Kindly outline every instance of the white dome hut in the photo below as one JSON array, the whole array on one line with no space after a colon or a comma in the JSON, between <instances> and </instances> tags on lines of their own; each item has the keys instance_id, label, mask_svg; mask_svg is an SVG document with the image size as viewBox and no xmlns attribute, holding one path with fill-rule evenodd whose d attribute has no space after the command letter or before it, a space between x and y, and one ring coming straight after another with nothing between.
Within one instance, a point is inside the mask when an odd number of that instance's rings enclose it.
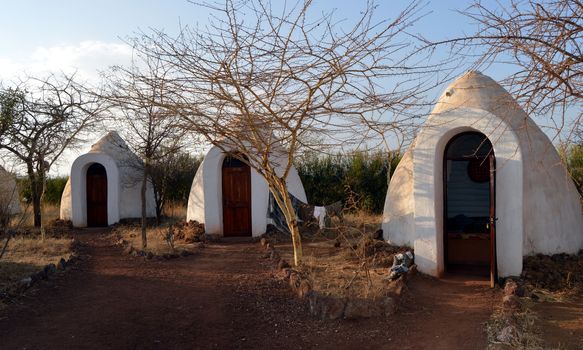
<instances>
[{"instance_id":1,"label":"white dome hut","mask_svg":"<svg viewBox=\"0 0 583 350\"><path fill-rule=\"evenodd\" d=\"M129 148L120 136L112 130L96 142L88 153L80 156L73 162L69 179L62 194L60 216L64 220L71 220L75 227L107 226L117 223L122 219L135 218L141 218L141 198L140 191L141 187L143 163ZM147 216L152 218L156 215L153 189L149 182L146 195Z\"/></svg>"},{"instance_id":2,"label":"white dome hut","mask_svg":"<svg viewBox=\"0 0 583 350\"><path fill-rule=\"evenodd\" d=\"M14 215L21 213L21 209L19 197L19 193L16 185L15 176L7 171L0 165L0 214L9 216Z\"/></svg>"},{"instance_id":3,"label":"white dome hut","mask_svg":"<svg viewBox=\"0 0 583 350\"><path fill-rule=\"evenodd\" d=\"M490 273L491 279L522 274L523 256L535 254L575 253L583 248L583 219L579 194L561 162L558 153L548 138L498 83L481 73L472 71L460 77L447 88L410 148L405 154L391 180L386 199L382 225L384 236L390 243L414 248L416 264L421 272L440 277L444 272L477 267Z\"/></svg>"},{"instance_id":4,"label":"white dome hut","mask_svg":"<svg viewBox=\"0 0 583 350\"><path fill-rule=\"evenodd\" d=\"M258 236L265 233L268 222L269 190L266 181L258 172L247 164L229 155L215 145L209 150L197 171L193 181L189 197L187 213L187 220L194 220L204 224L206 233L224 236ZM302 202L307 202L306 195L299 176L296 169L292 167L287 178L288 189L290 193ZM282 157L282 161L287 162L287 158Z\"/></svg>"}]
</instances>

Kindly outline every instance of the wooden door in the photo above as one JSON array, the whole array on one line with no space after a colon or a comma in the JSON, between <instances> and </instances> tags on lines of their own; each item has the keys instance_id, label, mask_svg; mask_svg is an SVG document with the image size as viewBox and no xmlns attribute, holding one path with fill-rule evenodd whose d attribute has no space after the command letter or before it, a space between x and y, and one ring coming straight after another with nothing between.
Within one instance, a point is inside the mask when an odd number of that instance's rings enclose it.
<instances>
[{"instance_id":1,"label":"wooden door","mask_svg":"<svg viewBox=\"0 0 583 350\"><path fill-rule=\"evenodd\" d=\"M87 212L87 226L92 227L103 227L108 226L107 199L107 177L105 168L101 164L95 163L87 169L86 184Z\"/></svg>"},{"instance_id":2,"label":"wooden door","mask_svg":"<svg viewBox=\"0 0 583 350\"><path fill-rule=\"evenodd\" d=\"M225 237L242 236L251 236L251 192L250 167L243 162L233 157L227 157L223 163L222 172L223 221L223 232Z\"/></svg>"}]
</instances>

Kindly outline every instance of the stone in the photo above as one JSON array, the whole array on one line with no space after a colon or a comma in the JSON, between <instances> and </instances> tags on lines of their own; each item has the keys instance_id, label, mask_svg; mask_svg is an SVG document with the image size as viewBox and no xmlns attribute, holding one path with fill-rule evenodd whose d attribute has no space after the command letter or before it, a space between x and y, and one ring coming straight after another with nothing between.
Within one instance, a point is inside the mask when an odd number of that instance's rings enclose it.
<instances>
[{"instance_id":1,"label":"stone","mask_svg":"<svg viewBox=\"0 0 583 350\"><path fill-rule=\"evenodd\" d=\"M57 264L57 269L60 270L64 270L66 267L67 261L66 263L65 259L61 258Z\"/></svg>"},{"instance_id":2,"label":"stone","mask_svg":"<svg viewBox=\"0 0 583 350\"><path fill-rule=\"evenodd\" d=\"M384 314L384 309L381 304L376 302L367 300L359 299L349 299L346 303L343 315L344 319L350 319L369 318L379 316Z\"/></svg>"},{"instance_id":3,"label":"stone","mask_svg":"<svg viewBox=\"0 0 583 350\"><path fill-rule=\"evenodd\" d=\"M520 297L524 297L526 293L525 290L524 286L513 280L509 279L507 279L505 284L504 287L504 295L514 295Z\"/></svg>"},{"instance_id":4,"label":"stone","mask_svg":"<svg viewBox=\"0 0 583 350\"><path fill-rule=\"evenodd\" d=\"M151 260L154 256L154 255L150 250L148 253L147 251L146 258L146 259Z\"/></svg>"},{"instance_id":5,"label":"stone","mask_svg":"<svg viewBox=\"0 0 583 350\"><path fill-rule=\"evenodd\" d=\"M290 268L289 262L288 264L287 261L283 259L281 259L278 264L278 269L281 270L285 269Z\"/></svg>"},{"instance_id":6,"label":"stone","mask_svg":"<svg viewBox=\"0 0 583 350\"><path fill-rule=\"evenodd\" d=\"M512 325L508 325L500 330L496 336L496 340L503 343L509 344L511 343L518 338L519 335L516 327Z\"/></svg>"},{"instance_id":7,"label":"stone","mask_svg":"<svg viewBox=\"0 0 583 350\"><path fill-rule=\"evenodd\" d=\"M49 275L56 272L57 270L57 269L56 265L51 263L51 264L46 265L44 269L47 274L48 275Z\"/></svg>"},{"instance_id":8,"label":"stone","mask_svg":"<svg viewBox=\"0 0 583 350\"><path fill-rule=\"evenodd\" d=\"M260 239L260 242L261 246L266 247L268 243L268 240L267 239L263 237L263 238Z\"/></svg>"},{"instance_id":9,"label":"stone","mask_svg":"<svg viewBox=\"0 0 583 350\"><path fill-rule=\"evenodd\" d=\"M504 308L508 310L519 310L521 309L521 305L520 301L518 297L514 295L505 295L503 298L502 303Z\"/></svg>"},{"instance_id":10,"label":"stone","mask_svg":"<svg viewBox=\"0 0 583 350\"><path fill-rule=\"evenodd\" d=\"M300 279L300 281L299 285L296 289L296 293L299 298L304 298L312 289L312 287L308 280L304 279Z\"/></svg>"},{"instance_id":11,"label":"stone","mask_svg":"<svg viewBox=\"0 0 583 350\"><path fill-rule=\"evenodd\" d=\"M397 308L397 304L395 299L391 297L385 297L382 302L382 305L384 309L384 313L387 317L392 315L396 312Z\"/></svg>"},{"instance_id":12,"label":"stone","mask_svg":"<svg viewBox=\"0 0 583 350\"><path fill-rule=\"evenodd\" d=\"M139 256L139 252L137 250L133 250L133 248L130 254L131 255L134 257L135 257Z\"/></svg>"},{"instance_id":13,"label":"stone","mask_svg":"<svg viewBox=\"0 0 583 350\"><path fill-rule=\"evenodd\" d=\"M313 291L310 291L307 296L309 303L310 307L310 311L313 315L323 319L333 320L342 318L346 304L344 299L336 298L329 296L325 296Z\"/></svg>"}]
</instances>

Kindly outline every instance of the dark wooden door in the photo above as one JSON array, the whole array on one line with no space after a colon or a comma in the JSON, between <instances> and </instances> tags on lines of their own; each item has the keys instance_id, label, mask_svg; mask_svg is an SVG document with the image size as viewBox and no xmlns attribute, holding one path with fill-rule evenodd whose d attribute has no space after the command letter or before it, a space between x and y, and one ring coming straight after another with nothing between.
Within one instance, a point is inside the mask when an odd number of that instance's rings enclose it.
<instances>
[{"instance_id":1,"label":"dark wooden door","mask_svg":"<svg viewBox=\"0 0 583 350\"><path fill-rule=\"evenodd\" d=\"M250 167L241 161L231 157L227 157L223 163L222 172L223 221L223 232L225 237L244 236L251 236L251 192Z\"/></svg>"},{"instance_id":2,"label":"dark wooden door","mask_svg":"<svg viewBox=\"0 0 583 350\"><path fill-rule=\"evenodd\" d=\"M105 168L101 164L95 163L89 167L87 171L86 184L87 212L87 225L90 227L101 227L108 226L107 199L107 177Z\"/></svg>"}]
</instances>

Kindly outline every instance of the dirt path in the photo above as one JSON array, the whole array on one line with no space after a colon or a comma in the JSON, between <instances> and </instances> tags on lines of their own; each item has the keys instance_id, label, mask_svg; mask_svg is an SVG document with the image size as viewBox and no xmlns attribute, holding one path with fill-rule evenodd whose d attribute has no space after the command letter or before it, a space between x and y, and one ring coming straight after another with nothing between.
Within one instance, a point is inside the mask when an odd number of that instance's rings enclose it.
<instances>
[{"instance_id":1,"label":"dirt path","mask_svg":"<svg viewBox=\"0 0 583 350\"><path fill-rule=\"evenodd\" d=\"M169 261L149 261L124 255L97 231L80 233L79 240L85 243L82 254L90 255L64 276L37 288L15 305L0 313L0 349L35 349L70 348L93 349L113 348L134 349L235 349L239 348L290 349L468 349L483 349L487 345L482 324L490 315L494 299L485 284L456 280L437 280L423 277L415 279L410 288L408 303L392 320L336 321L321 321L309 316L305 302L293 298L285 283L275 278L269 262L263 260L257 244L245 243L226 243L209 245L193 256Z\"/></svg>"},{"instance_id":2,"label":"dirt path","mask_svg":"<svg viewBox=\"0 0 583 350\"><path fill-rule=\"evenodd\" d=\"M544 348L571 349L583 349L583 295L578 295L571 300L566 302L542 302L535 305L534 310L538 318L538 323L544 343Z\"/></svg>"}]
</instances>

